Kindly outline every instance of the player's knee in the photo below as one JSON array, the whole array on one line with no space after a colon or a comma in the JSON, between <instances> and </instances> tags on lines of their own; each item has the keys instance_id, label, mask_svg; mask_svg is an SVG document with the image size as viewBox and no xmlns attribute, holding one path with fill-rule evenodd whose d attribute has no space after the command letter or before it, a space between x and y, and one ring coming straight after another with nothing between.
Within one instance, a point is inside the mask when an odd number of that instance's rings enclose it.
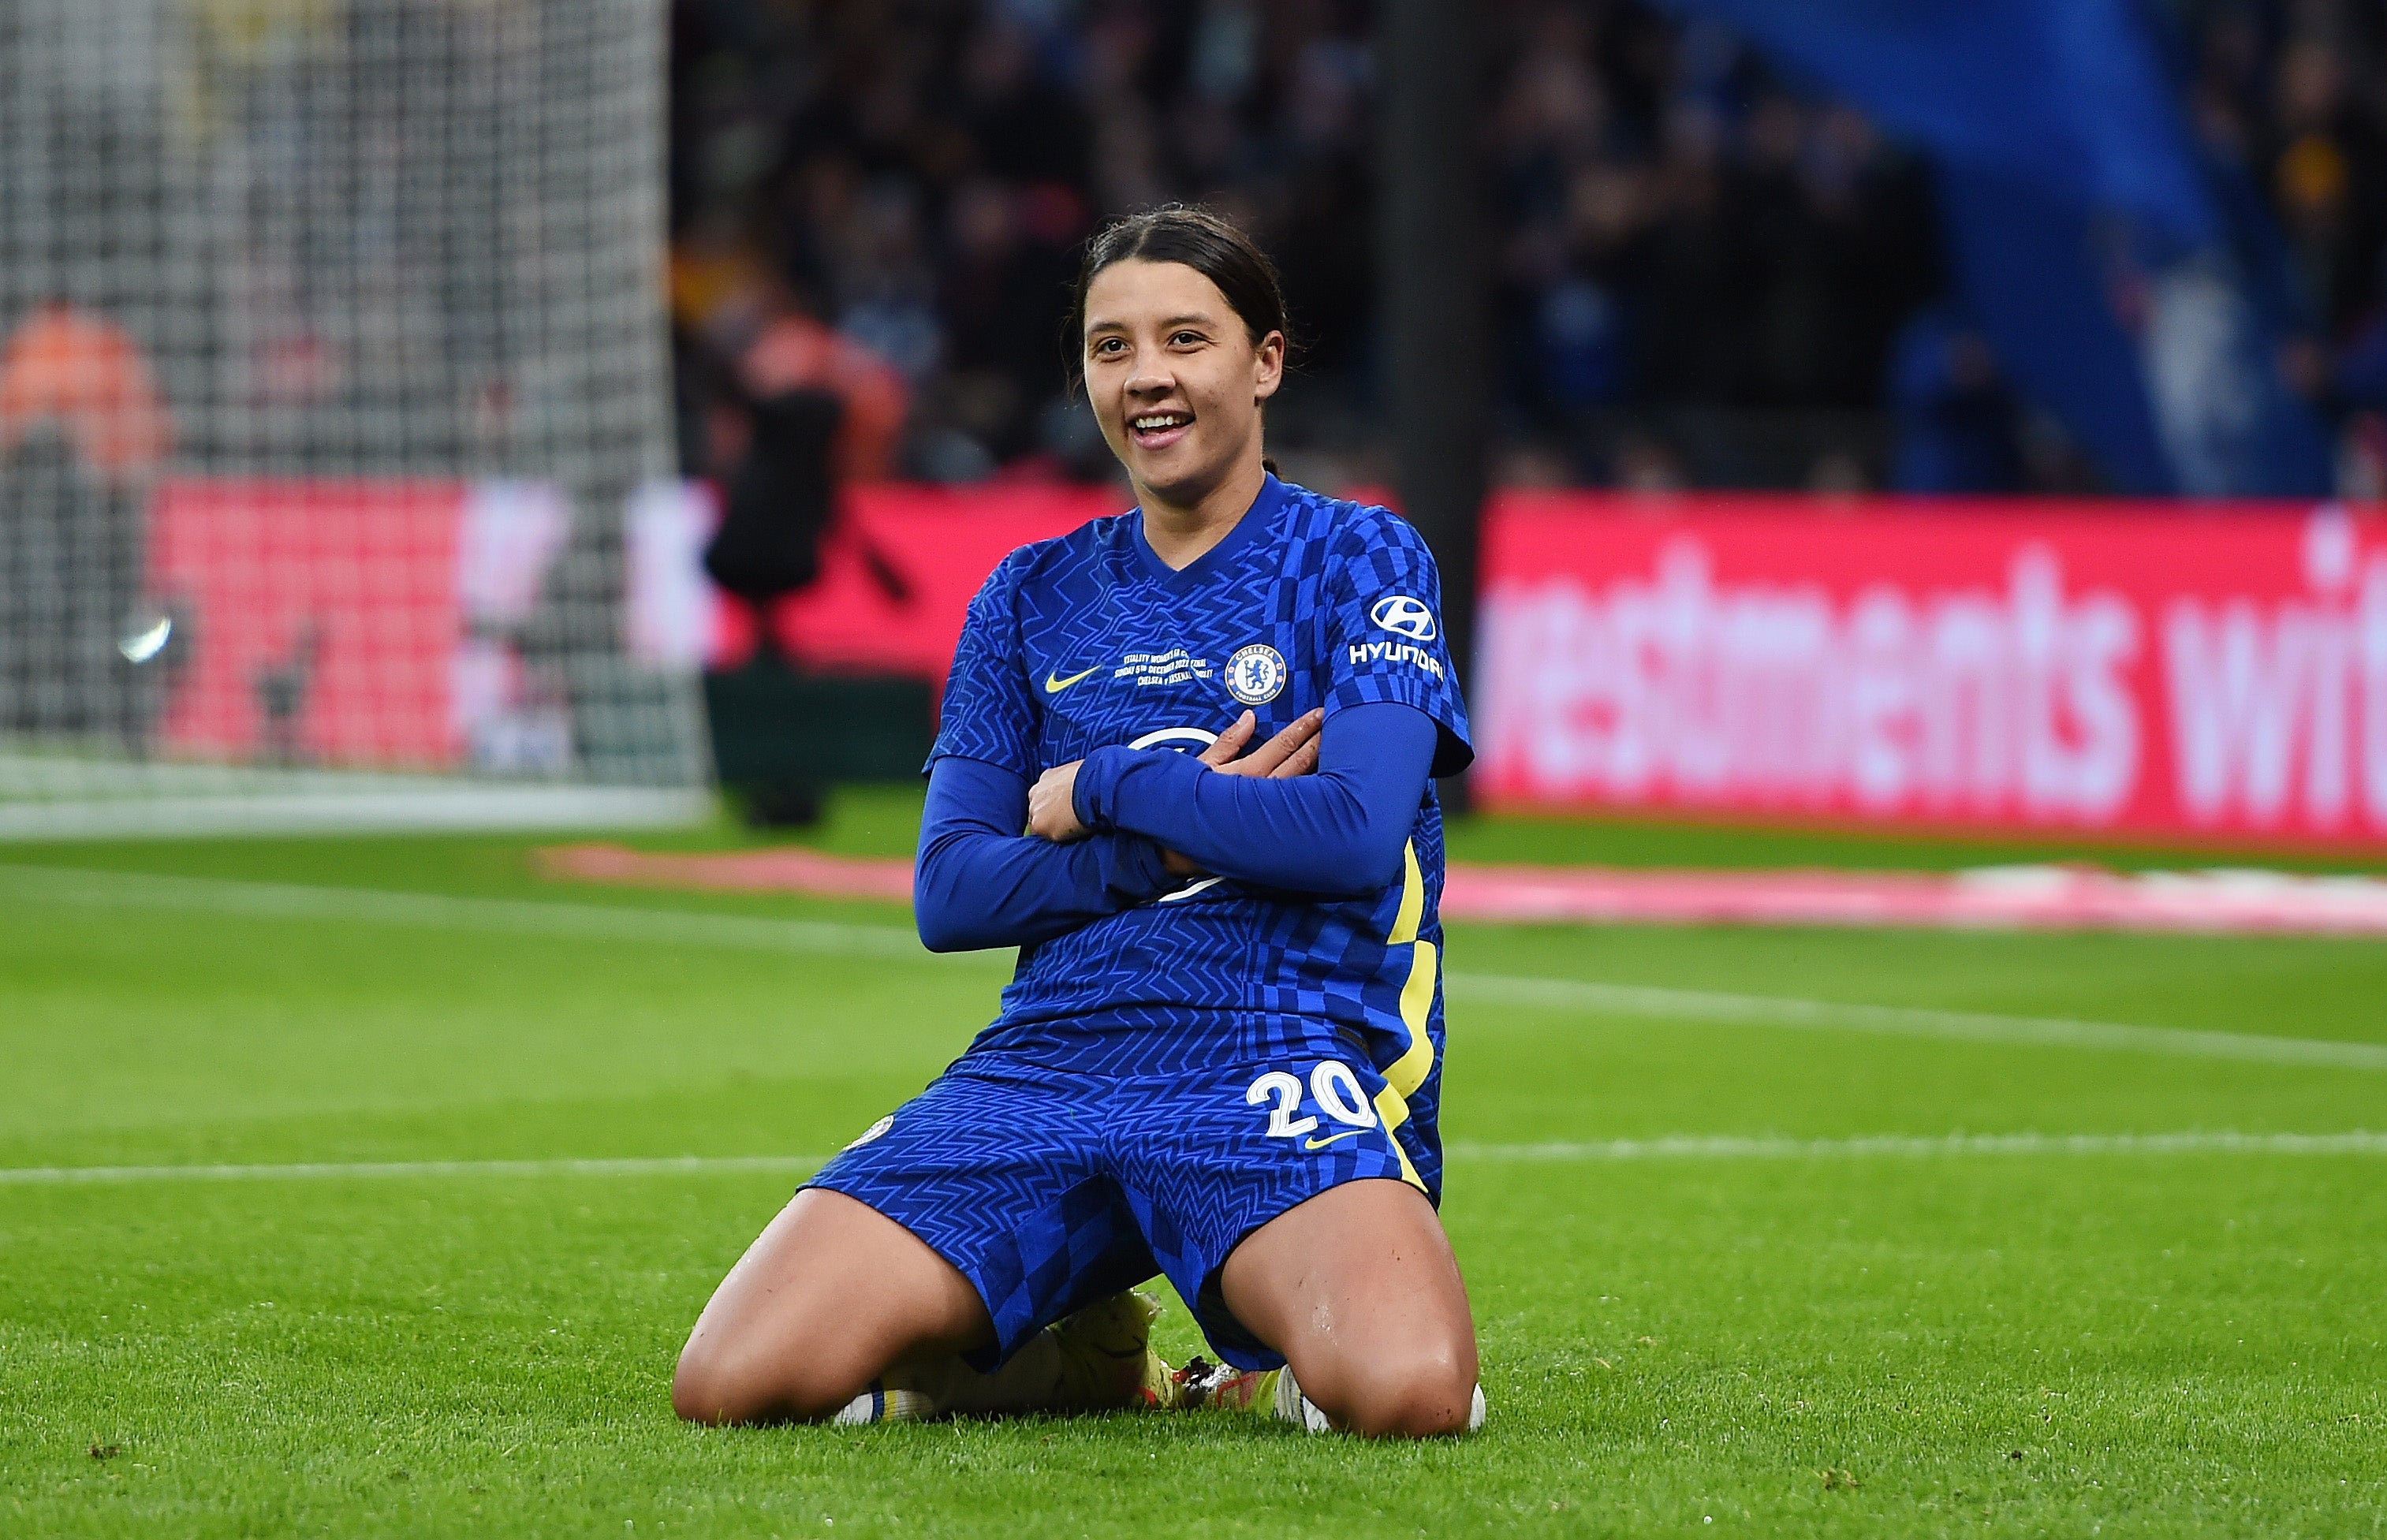
<instances>
[{"instance_id":1,"label":"player's knee","mask_svg":"<svg viewBox=\"0 0 2387 1540\"><path fill-rule=\"evenodd\" d=\"M703 1349L693 1340L684 1349L676 1364L671 1386L671 1396L674 1412L684 1420L717 1425L739 1420L737 1397L717 1353Z\"/></svg>"},{"instance_id":2,"label":"player's knee","mask_svg":"<svg viewBox=\"0 0 2387 1540\"><path fill-rule=\"evenodd\" d=\"M767 1360L693 1339L680 1356L672 1384L672 1402L676 1414L684 1420L712 1425L776 1421L826 1420L849 1403L857 1392L820 1362L805 1363L802 1355L780 1355Z\"/></svg>"},{"instance_id":3,"label":"player's knee","mask_svg":"<svg viewBox=\"0 0 2387 1540\"><path fill-rule=\"evenodd\" d=\"M1355 1406L1345 1425L1352 1432L1368 1436L1421 1438L1459 1434L1468 1431L1474 1382L1446 1371L1428 1370L1392 1378L1371 1386Z\"/></svg>"},{"instance_id":4,"label":"player's knee","mask_svg":"<svg viewBox=\"0 0 2387 1540\"><path fill-rule=\"evenodd\" d=\"M748 1379L718 1346L692 1339L683 1351L676 1365L671 1389L673 1410L683 1420L713 1426L751 1420L758 1410Z\"/></svg>"},{"instance_id":5,"label":"player's knee","mask_svg":"<svg viewBox=\"0 0 2387 1540\"><path fill-rule=\"evenodd\" d=\"M1428 1349L1375 1355L1370 1362L1348 1367L1332 1390L1332 1404L1313 1392L1311 1395L1349 1432L1371 1437L1429 1437L1465 1433L1469 1425L1477 1374L1471 1354Z\"/></svg>"}]
</instances>

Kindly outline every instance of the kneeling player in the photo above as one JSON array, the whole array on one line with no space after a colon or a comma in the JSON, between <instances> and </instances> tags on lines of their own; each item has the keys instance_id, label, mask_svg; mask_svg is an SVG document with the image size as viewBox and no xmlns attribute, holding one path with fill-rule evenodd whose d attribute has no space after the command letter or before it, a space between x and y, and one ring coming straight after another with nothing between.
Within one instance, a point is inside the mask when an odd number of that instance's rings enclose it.
<instances>
[{"instance_id":1,"label":"kneeling player","mask_svg":"<svg viewBox=\"0 0 2387 1540\"><path fill-rule=\"evenodd\" d=\"M998 1018L940 1079L830 1162L769 1226L714 1294L683 1350L673 1396L683 1417L715 1421L1190 1403L1258 1404L1313 1425L1409 1436L1460 1432L1482 1418L1473 1329L1457 1265L1439 1223L1441 819L1431 779L1468 763L1468 726L1438 623L1438 577L1424 544L1397 518L1279 482L1262 458L1262 407L1282 380L1282 304L1268 260L1234 228L1204 212L1170 208L1122 221L1092 242L1077 292L1084 380L1099 422L1137 491L1138 508L1006 557L973 602L948 687L921 840L915 907L931 948L1020 947ZM1170 1378L1146 1348L1147 1306L1123 1290L1166 1272L1230 1370Z\"/></svg>"}]
</instances>

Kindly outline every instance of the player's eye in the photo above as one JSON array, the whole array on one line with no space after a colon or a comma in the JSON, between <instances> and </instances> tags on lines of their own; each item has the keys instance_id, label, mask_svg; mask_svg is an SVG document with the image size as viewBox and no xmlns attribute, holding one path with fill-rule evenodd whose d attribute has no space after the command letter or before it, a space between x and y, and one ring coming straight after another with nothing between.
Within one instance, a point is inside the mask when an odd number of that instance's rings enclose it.
<instances>
[{"instance_id":1,"label":"player's eye","mask_svg":"<svg viewBox=\"0 0 2387 1540\"><path fill-rule=\"evenodd\" d=\"M1113 356L1124 349L1124 342L1116 336L1098 339L1092 346L1092 351L1097 356Z\"/></svg>"},{"instance_id":2,"label":"player's eye","mask_svg":"<svg viewBox=\"0 0 2387 1540\"><path fill-rule=\"evenodd\" d=\"M1189 331L1181 331L1173 335L1170 339L1171 346L1184 347L1198 346L1205 340L1200 333Z\"/></svg>"}]
</instances>

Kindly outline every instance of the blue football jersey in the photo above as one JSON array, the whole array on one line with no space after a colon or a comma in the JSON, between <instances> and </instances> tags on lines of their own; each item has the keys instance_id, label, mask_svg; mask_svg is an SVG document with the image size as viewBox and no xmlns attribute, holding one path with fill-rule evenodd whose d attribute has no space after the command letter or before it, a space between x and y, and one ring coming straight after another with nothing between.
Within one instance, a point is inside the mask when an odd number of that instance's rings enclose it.
<instances>
[{"instance_id":1,"label":"blue football jersey","mask_svg":"<svg viewBox=\"0 0 2387 1540\"><path fill-rule=\"evenodd\" d=\"M933 755L976 758L1029 777L1109 745L1200 751L1248 707L1258 716L1257 743L1309 710L1395 701L1426 713L1439 726L1434 774L1453 774L1471 759L1469 725L1441 628L1438 573L1416 530L1387 511L1327 498L1269 477L1252 509L1219 545L1181 571L1169 570L1146 544L1138 510L1094 521L1065 536L1017 549L1000 564L973 600L956 654ZM1022 951L997 1018L970 1050L1087 1073L1140 1074L1360 1046L1397 1096L1433 1107L1441 1055L1438 900L1444 877L1441 814L1430 781L1395 881L1369 899L1324 901L1212 877Z\"/></svg>"}]
</instances>

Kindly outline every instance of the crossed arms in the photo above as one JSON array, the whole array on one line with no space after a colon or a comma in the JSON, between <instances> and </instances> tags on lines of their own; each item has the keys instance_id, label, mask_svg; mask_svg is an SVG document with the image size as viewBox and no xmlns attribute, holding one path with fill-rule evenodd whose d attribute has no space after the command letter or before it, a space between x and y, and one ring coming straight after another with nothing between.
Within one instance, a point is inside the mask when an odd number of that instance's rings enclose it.
<instances>
[{"instance_id":1,"label":"crossed arms","mask_svg":"<svg viewBox=\"0 0 2387 1540\"><path fill-rule=\"evenodd\" d=\"M1409 706L1371 702L1340 711L1330 724L1313 711L1245 756L1256 725L1248 713L1198 757L1163 749L1108 748L1044 773L1033 786L1017 772L982 761L946 755L933 764L916 869L915 913L922 940L933 952L1029 945L1166 894L1191 876L1208 874L1324 899L1365 896L1394 879L1425 789L1438 731L1432 718Z\"/></svg>"}]
</instances>

